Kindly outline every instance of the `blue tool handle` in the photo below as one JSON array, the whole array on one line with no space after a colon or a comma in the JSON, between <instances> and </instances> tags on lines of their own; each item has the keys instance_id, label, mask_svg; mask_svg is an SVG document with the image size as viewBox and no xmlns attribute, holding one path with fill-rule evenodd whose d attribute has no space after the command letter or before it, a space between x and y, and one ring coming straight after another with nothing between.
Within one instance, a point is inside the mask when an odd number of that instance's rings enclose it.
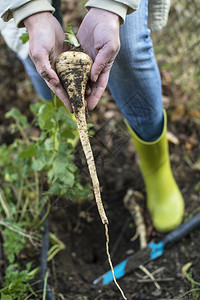
<instances>
[{"instance_id":1,"label":"blue tool handle","mask_svg":"<svg viewBox=\"0 0 200 300\"><path fill-rule=\"evenodd\" d=\"M171 247L174 243L178 242L181 238L186 236L192 231L199 226L200 226L200 213L199 213L189 221L181 225L177 228L168 234L166 236L162 241L164 245L165 248Z\"/></svg>"}]
</instances>

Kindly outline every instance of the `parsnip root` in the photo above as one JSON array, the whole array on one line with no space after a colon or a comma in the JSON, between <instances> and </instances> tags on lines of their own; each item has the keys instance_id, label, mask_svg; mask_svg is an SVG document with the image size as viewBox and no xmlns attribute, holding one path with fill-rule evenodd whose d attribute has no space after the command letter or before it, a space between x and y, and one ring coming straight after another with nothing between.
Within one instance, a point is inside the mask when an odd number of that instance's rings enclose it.
<instances>
[{"instance_id":1,"label":"parsnip root","mask_svg":"<svg viewBox=\"0 0 200 300\"><path fill-rule=\"evenodd\" d=\"M147 242L146 229L145 223L141 209L141 208L137 203L136 198L142 196L139 193L131 189L129 190L128 190L123 200L124 205L129 211L131 215L132 216L136 226L136 232L140 239L140 248L144 248L147 246Z\"/></svg>"},{"instance_id":2,"label":"parsnip root","mask_svg":"<svg viewBox=\"0 0 200 300\"><path fill-rule=\"evenodd\" d=\"M92 59L86 54L82 52L68 51L63 53L58 57L56 66L58 74L68 94L70 102L72 106L75 116L76 120L81 143L86 159L88 166L89 171L93 186L94 193L97 205L103 224L108 224L108 220L106 216L104 208L101 200L99 180L98 179L92 151L88 136L86 119L85 106L85 91L87 82L89 77L90 71L92 64Z\"/></svg>"},{"instance_id":3,"label":"parsnip root","mask_svg":"<svg viewBox=\"0 0 200 300\"><path fill-rule=\"evenodd\" d=\"M56 65L57 72L67 93L75 115L81 143L86 159L93 187L96 202L101 219L105 227L106 243L106 250L109 262L112 272L115 283L119 289L122 295L123 299L127 299L124 294L122 290L118 284L115 277L113 268L109 252L108 220L105 212L101 198L100 187L95 165L94 158L89 139L88 135L86 118L85 105L85 91L87 83L89 77L92 64L92 60L87 54L83 52L73 51L68 51L63 53L58 57Z\"/></svg>"}]
</instances>

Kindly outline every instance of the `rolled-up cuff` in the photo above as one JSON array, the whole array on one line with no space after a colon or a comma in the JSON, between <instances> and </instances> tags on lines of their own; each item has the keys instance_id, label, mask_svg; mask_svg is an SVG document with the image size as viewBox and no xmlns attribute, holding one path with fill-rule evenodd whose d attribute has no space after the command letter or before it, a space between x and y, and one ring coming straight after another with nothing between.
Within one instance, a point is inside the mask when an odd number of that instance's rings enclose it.
<instances>
[{"instance_id":1,"label":"rolled-up cuff","mask_svg":"<svg viewBox=\"0 0 200 300\"><path fill-rule=\"evenodd\" d=\"M48 1L49 0L33 0L21 6L15 10L12 10L12 14L14 19L17 26L18 27L24 27L23 22L24 19L36 13L47 11L54 13L55 9L52 6Z\"/></svg>"},{"instance_id":2,"label":"rolled-up cuff","mask_svg":"<svg viewBox=\"0 0 200 300\"><path fill-rule=\"evenodd\" d=\"M117 2L116 2L112 0L89 0L85 5L86 8L89 9L92 7L103 9L114 13L120 16L121 20L121 24L123 24L125 21L126 16L128 8L128 6L124 4Z\"/></svg>"}]
</instances>

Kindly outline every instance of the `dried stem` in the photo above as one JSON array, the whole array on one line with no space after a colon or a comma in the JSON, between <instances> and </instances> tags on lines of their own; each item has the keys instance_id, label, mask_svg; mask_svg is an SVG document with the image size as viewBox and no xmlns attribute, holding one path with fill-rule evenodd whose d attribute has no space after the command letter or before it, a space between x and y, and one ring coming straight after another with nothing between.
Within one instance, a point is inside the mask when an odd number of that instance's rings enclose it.
<instances>
[{"instance_id":1,"label":"dried stem","mask_svg":"<svg viewBox=\"0 0 200 300\"><path fill-rule=\"evenodd\" d=\"M146 247L147 243L146 232L146 228L142 212L140 207L137 203L135 198L138 196L138 193L133 191L134 190L128 190L127 194L125 196L123 201L125 206L129 211L131 215L132 216L136 226L136 234L138 234L140 239L140 248L142 248ZM135 240L135 235L134 238Z\"/></svg>"}]
</instances>

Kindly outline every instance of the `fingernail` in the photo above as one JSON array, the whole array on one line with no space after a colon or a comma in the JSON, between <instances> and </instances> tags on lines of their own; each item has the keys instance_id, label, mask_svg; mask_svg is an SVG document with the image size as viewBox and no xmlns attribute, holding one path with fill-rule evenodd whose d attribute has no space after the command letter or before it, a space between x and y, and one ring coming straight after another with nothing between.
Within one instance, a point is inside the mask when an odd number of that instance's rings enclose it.
<instances>
[{"instance_id":1,"label":"fingernail","mask_svg":"<svg viewBox=\"0 0 200 300\"><path fill-rule=\"evenodd\" d=\"M91 88L88 87L86 90L86 94L88 97L91 93Z\"/></svg>"},{"instance_id":2,"label":"fingernail","mask_svg":"<svg viewBox=\"0 0 200 300\"><path fill-rule=\"evenodd\" d=\"M98 78L98 75L94 75L93 80L93 82L96 82Z\"/></svg>"}]
</instances>

